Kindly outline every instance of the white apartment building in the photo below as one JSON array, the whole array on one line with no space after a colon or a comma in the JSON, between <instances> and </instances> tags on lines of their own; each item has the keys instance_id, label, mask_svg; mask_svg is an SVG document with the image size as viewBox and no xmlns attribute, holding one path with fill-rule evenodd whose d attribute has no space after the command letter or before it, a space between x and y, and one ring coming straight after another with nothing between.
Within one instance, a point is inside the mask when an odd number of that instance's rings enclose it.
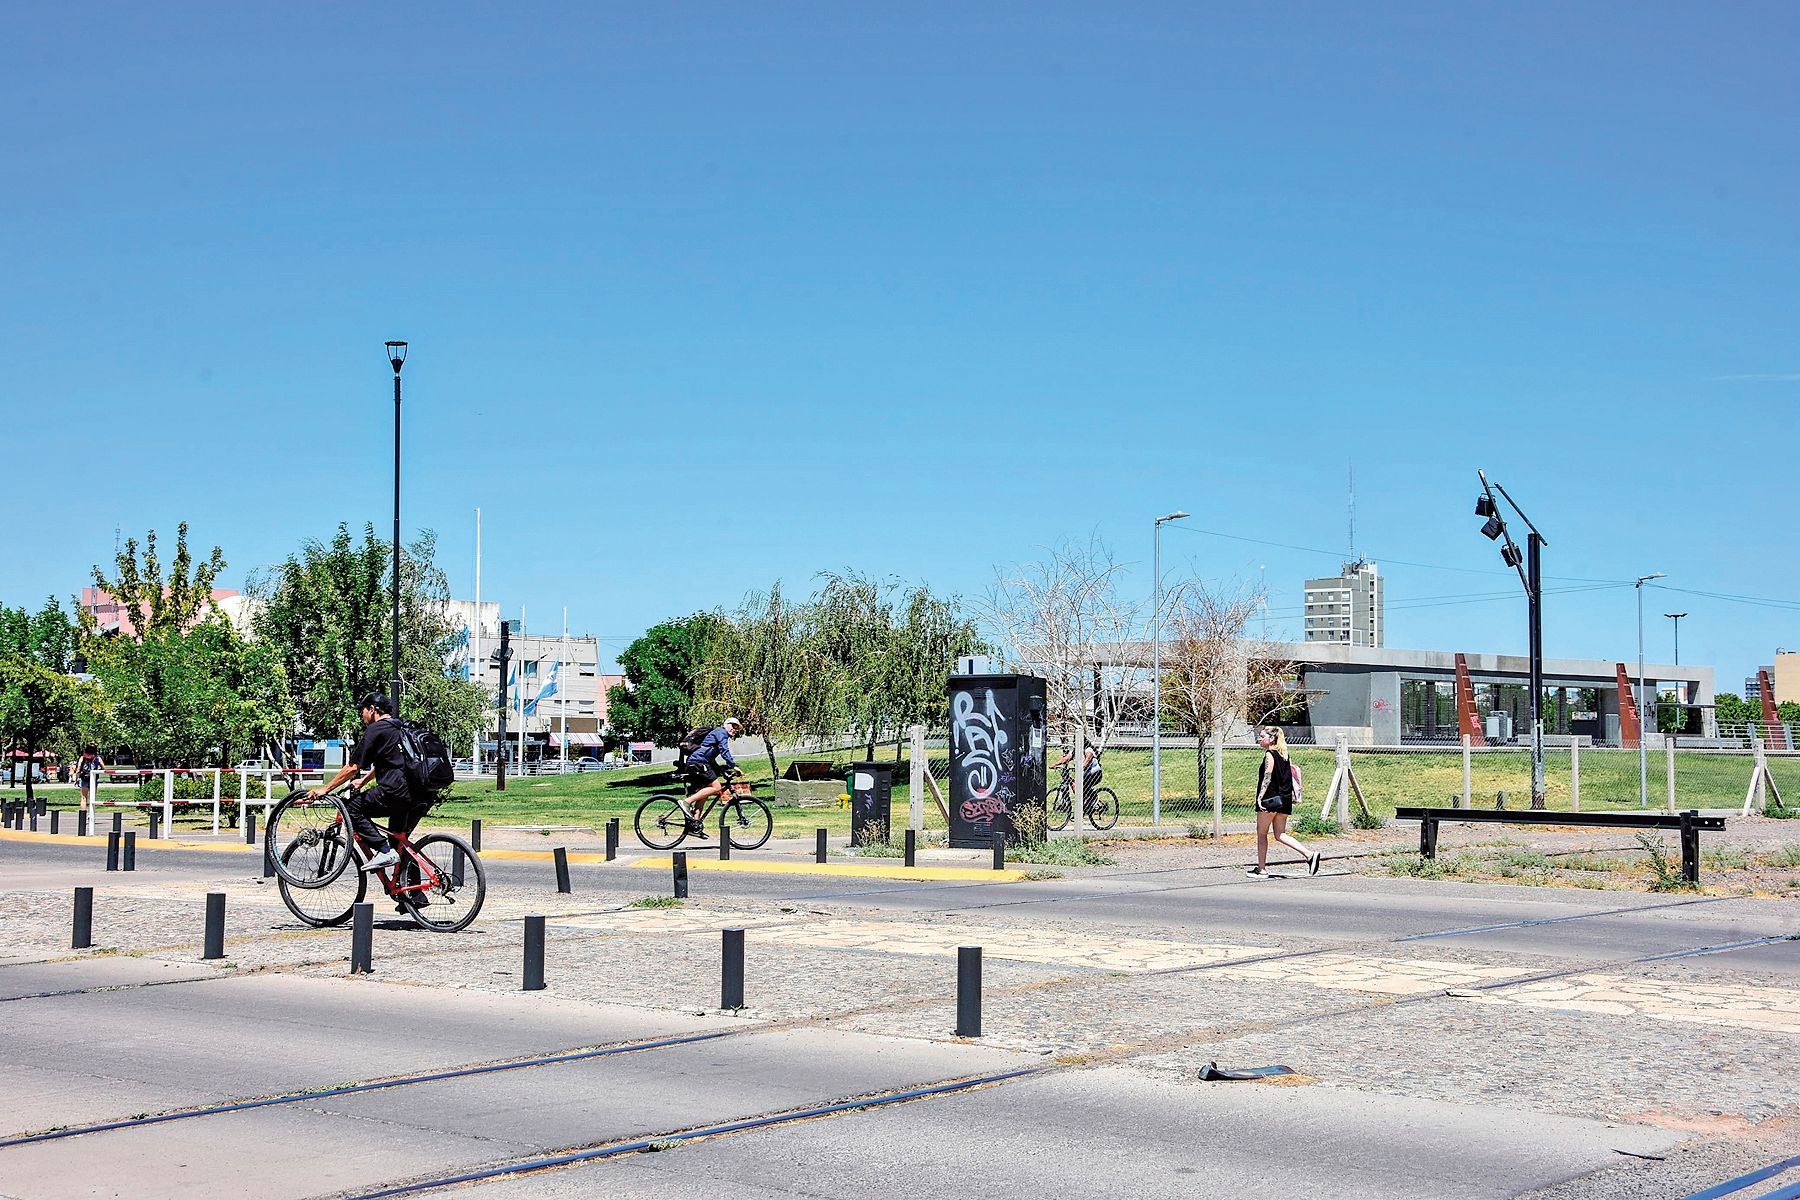
<instances>
[{"instance_id":1,"label":"white apartment building","mask_svg":"<svg viewBox=\"0 0 1800 1200\"><path fill-rule=\"evenodd\" d=\"M524 632L518 620L509 620L509 641L512 657L507 674L508 750L516 755L521 733L525 739L526 757L560 757L565 733L569 759L597 753L605 718L605 690L619 678L598 674L599 644L596 637ZM453 652L452 669L460 668L489 694L489 707L483 734L484 753L493 754L498 723L497 701L502 682L500 668L491 661L499 646L501 617L498 603L452 600L449 605L454 621L468 633Z\"/></svg>"},{"instance_id":2,"label":"white apartment building","mask_svg":"<svg viewBox=\"0 0 1800 1200\"><path fill-rule=\"evenodd\" d=\"M1384 599L1382 581L1376 564L1360 560L1344 563L1341 576L1306 580L1304 597L1304 642L1328 642L1354 646L1381 647L1385 645Z\"/></svg>"}]
</instances>

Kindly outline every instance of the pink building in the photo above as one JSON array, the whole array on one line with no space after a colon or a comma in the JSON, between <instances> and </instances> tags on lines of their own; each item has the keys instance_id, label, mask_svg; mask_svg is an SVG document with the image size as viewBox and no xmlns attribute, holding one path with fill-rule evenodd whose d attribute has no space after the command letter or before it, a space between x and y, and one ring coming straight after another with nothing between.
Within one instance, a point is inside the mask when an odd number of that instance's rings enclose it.
<instances>
[{"instance_id":1,"label":"pink building","mask_svg":"<svg viewBox=\"0 0 1800 1200\"><path fill-rule=\"evenodd\" d=\"M131 612L128 607L106 591L92 586L82 588L79 602L81 610L92 614L101 633L116 632L125 636L135 637L137 633L134 616L148 614ZM227 589L212 589L213 602L218 603L239 597L239 591Z\"/></svg>"}]
</instances>

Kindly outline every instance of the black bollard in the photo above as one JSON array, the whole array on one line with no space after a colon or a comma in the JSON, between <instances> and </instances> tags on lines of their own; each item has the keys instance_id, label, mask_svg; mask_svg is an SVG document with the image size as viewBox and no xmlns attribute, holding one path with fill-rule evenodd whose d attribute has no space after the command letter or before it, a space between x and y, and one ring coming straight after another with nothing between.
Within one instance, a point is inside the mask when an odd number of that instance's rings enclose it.
<instances>
[{"instance_id":1,"label":"black bollard","mask_svg":"<svg viewBox=\"0 0 1800 1200\"><path fill-rule=\"evenodd\" d=\"M29 817L29 830L32 832L38 832L38 815L34 808Z\"/></svg>"},{"instance_id":2,"label":"black bollard","mask_svg":"<svg viewBox=\"0 0 1800 1200\"><path fill-rule=\"evenodd\" d=\"M110 872L119 870L120 846L122 836L117 830L107 833L106 870Z\"/></svg>"},{"instance_id":3,"label":"black bollard","mask_svg":"<svg viewBox=\"0 0 1800 1200\"><path fill-rule=\"evenodd\" d=\"M731 857L730 831L727 814L721 811L719 822L719 861L728 861Z\"/></svg>"},{"instance_id":4,"label":"black bollard","mask_svg":"<svg viewBox=\"0 0 1800 1200\"><path fill-rule=\"evenodd\" d=\"M350 974L372 973L372 939L373 903L364 902L353 905Z\"/></svg>"},{"instance_id":5,"label":"black bollard","mask_svg":"<svg viewBox=\"0 0 1800 1200\"><path fill-rule=\"evenodd\" d=\"M88 835L88 814L84 811L77 812L77 836L84 838Z\"/></svg>"},{"instance_id":6,"label":"black bollard","mask_svg":"<svg viewBox=\"0 0 1800 1200\"><path fill-rule=\"evenodd\" d=\"M254 809L246 807L244 819L245 829L245 841L247 845L255 845L257 841L256 829L257 817Z\"/></svg>"},{"instance_id":7,"label":"black bollard","mask_svg":"<svg viewBox=\"0 0 1800 1200\"><path fill-rule=\"evenodd\" d=\"M677 899L685 899L688 895L688 871L687 856L685 852L675 852L673 856L673 896Z\"/></svg>"},{"instance_id":8,"label":"black bollard","mask_svg":"<svg viewBox=\"0 0 1800 1200\"><path fill-rule=\"evenodd\" d=\"M909 828L904 832L904 864L907 868L916 866L916 852L917 840L916 831Z\"/></svg>"},{"instance_id":9,"label":"black bollard","mask_svg":"<svg viewBox=\"0 0 1800 1200\"><path fill-rule=\"evenodd\" d=\"M540 914L525 917L524 932L523 991L545 990L544 966L545 934L545 917Z\"/></svg>"},{"instance_id":10,"label":"black bollard","mask_svg":"<svg viewBox=\"0 0 1800 1200\"><path fill-rule=\"evenodd\" d=\"M226 894L214 892L207 894L203 953L202 960L217 960L224 958L224 942Z\"/></svg>"},{"instance_id":11,"label":"black bollard","mask_svg":"<svg viewBox=\"0 0 1800 1200\"><path fill-rule=\"evenodd\" d=\"M54 810L49 814L50 818L49 832L53 835L60 833L60 810Z\"/></svg>"},{"instance_id":12,"label":"black bollard","mask_svg":"<svg viewBox=\"0 0 1800 1200\"><path fill-rule=\"evenodd\" d=\"M93 887L76 887L74 894L74 907L71 949L82 949L91 947Z\"/></svg>"},{"instance_id":13,"label":"black bollard","mask_svg":"<svg viewBox=\"0 0 1800 1200\"><path fill-rule=\"evenodd\" d=\"M993 836L992 861L992 868L997 871L1005 870L1005 836L1003 832L996 831Z\"/></svg>"},{"instance_id":14,"label":"black bollard","mask_svg":"<svg viewBox=\"0 0 1800 1200\"><path fill-rule=\"evenodd\" d=\"M114 813L112 816L112 832L122 834L123 830L121 813Z\"/></svg>"},{"instance_id":15,"label":"black bollard","mask_svg":"<svg viewBox=\"0 0 1800 1200\"><path fill-rule=\"evenodd\" d=\"M473 851L479 852L481 848L481 821L478 817L470 821L470 845Z\"/></svg>"},{"instance_id":16,"label":"black bollard","mask_svg":"<svg viewBox=\"0 0 1800 1200\"><path fill-rule=\"evenodd\" d=\"M262 847L262 878L273 878L276 874L273 853L266 839Z\"/></svg>"},{"instance_id":17,"label":"black bollard","mask_svg":"<svg viewBox=\"0 0 1800 1200\"><path fill-rule=\"evenodd\" d=\"M557 884L557 890L559 894L568 894L572 892L569 867L566 848L557 846L553 851Z\"/></svg>"},{"instance_id":18,"label":"black bollard","mask_svg":"<svg viewBox=\"0 0 1800 1200\"><path fill-rule=\"evenodd\" d=\"M618 818L613 818L608 820L605 831L605 859L609 862L616 860L618 850L620 834L620 822Z\"/></svg>"},{"instance_id":19,"label":"black bollard","mask_svg":"<svg viewBox=\"0 0 1800 1200\"><path fill-rule=\"evenodd\" d=\"M13 808L11 802L0 803L0 829L10 829L12 826L13 814Z\"/></svg>"},{"instance_id":20,"label":"black bollard","mask_svg":"<svg viewBox=\"0 0 1800 1200\"><path fill-rule=\"evenodd\" d=\"M160 836L162 814L158 810L152 809L149 813L149 831L148 836L149 840L158 840Z\"/></svg>"},{"instance_id":21,"label":"black bollard","mask_svg":"<svg viewBox=\"0 0 1800 1200\"><path fill-rule=\"evenodd\" d=\"M815 863L823 864L827 862L827 841L828 833L825 828L817 828L815 838Z\"/></svg>"},{"instance_id":22,"label":"black bollard","mask_svg":"<svg viewBox=\"0 0 1800 1200\"><path fill-rule=\"evenodd\" d=\"M963 946L958 948L957 1002L956 1037L981 1037L981 994L982 950L977 946Z\"/></svg>"},{"instance_id":23,"label":"black bollard","mask_svg":"<svg viewBox=\"0 0 1800 1200\"><path fill-rule=\"evenodd\" d=\"M122 870L129 872L135 870L137 833L133 831L123 834Z\"/></svg>"},{"instance_id":24,"label":"black bollard","mask_svg":"<svg viewBox=\"0 0 1800 1200\"><path fill-rule=\"evenodd\" d=\"M722 931L721 1008L725 1010L738 1010L744 1007L745 930L741 928L729 928Z\"/></svg>"},{"instance_id":25,"label":"black bollard","mask_svg":"<svg viewBox=\"0 0 1800 1200\"><path fill-rule=\"evenodd\" d=\"M464 883L464 855L460 845L453 844L453 850L451 876L454 886L461 887Z\"/></svg>"}]
</instances>

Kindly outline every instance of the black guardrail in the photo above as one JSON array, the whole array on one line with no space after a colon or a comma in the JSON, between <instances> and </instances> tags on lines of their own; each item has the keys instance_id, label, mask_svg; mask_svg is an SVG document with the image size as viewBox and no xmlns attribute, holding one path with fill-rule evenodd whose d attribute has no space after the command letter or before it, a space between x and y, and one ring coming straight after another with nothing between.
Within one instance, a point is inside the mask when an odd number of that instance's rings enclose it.
<instances>
[{"instance_id":1,"label":"black guardrail","mask_svg":"<svg viewBox=\"0 0 1800 1200\"><path fill-rule=\"evenodd\" d=\"M1701 816L1695 809L1679 813L1583 812L1561 812L1538 810L1482 810L1449 808L1397 807L1395 819L1421 821L1420 855L1431 860L1436 857L1438 826L1440 822L1460 822L1630 829L1679 830L1683 880L1691 884L1699 883L1700 849L1699 835L1702 831L1717 832L1725 830L1725 818L1720 816Z\"/></svg>"}]
</instances>

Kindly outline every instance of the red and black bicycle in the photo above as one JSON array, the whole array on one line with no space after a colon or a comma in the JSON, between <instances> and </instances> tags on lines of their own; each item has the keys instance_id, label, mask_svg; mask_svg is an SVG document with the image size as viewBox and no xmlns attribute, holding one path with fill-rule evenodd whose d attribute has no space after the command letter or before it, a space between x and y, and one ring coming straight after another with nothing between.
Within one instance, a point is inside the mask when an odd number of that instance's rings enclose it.
<instances>
[{"instance_id":1,"label":"red and black bicycle","mask_svg":"<svg viewBox=\"0 0 1800 1200\"><path fill-rule=\"evenodd\" d=\"M332 793L316 796L297 790L278 803L269 816L264 842L285 904L304 923L318 927L338 925L351 918L354 905L364 900L370 874L362 866L372 855L355 831L341 796ZM401 861L374 872L387 896L424 929L445 933L460 931L476 918L485 899L485 873L479 856L462 837L433 830L415 838L389 829L388 836Z\"/></svg>"}]
</instances>

